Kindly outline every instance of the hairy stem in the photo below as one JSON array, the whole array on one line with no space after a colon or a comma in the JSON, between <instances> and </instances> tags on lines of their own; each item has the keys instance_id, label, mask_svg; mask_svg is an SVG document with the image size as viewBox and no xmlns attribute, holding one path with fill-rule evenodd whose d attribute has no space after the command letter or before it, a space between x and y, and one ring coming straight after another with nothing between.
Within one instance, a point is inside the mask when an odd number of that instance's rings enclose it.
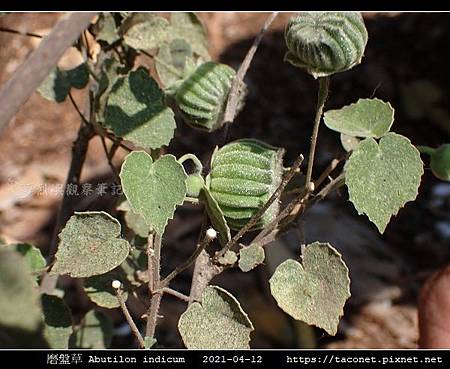
<instances>
[{"instance_id":1,"label":"hairy stem","mask_svg":"<svg viewBox=\"0 0 450 369\"><path fill-rule=\"evenodd\" d=\"M137 327L130 314L123 298L121 289L120 288L116 290L116 296L119 303L122 311L130 327L133 334L137 339L141 348L145 348L145 343L143 338Z\"/></svg>"},{"instance_id":2,"label":"hairy stem","mask_svg":"<svg viewBox=\"0 0 450 369\"><path fill-rule=\"evenodd\" d=\"M162 242L161 236L159 234L155 233L151 255L148 256L151 260L149 263L151 270L148 271L152 283L151 290L151 299L150 306L148 310L147 314L146 337L154 337L158 318L158 314L163 292L163 291L158 289L160 281L160 262Z\"/></svg>"},{"instance_id":3,"label":"hairy stem","mask_svg":"<svg viewBox=\"0 0 450 369\"><path fill-rule=\"evenodd\" d=\"M181 300L184 301L189 302L189 296L187 296L180 292L167 287L165 287L162 289L163 293L166 293L176 297Z\"/></svg>"},{"instance_id":4,"label":"hairy stem","mask_svg":"<svg viewBox=\"0 0 450 369\"><path fill-rule=\"evenodd\" d=\"M319 88L317 106L313 130L311 138L311 142L309 154L305 186L310 192L312 186L310 186L314 161L316 146L318 135L321 117L322 117L324 105L328 95L329 85L329 77L320 77L319 80Z\"/></svg>"}]
</instances>

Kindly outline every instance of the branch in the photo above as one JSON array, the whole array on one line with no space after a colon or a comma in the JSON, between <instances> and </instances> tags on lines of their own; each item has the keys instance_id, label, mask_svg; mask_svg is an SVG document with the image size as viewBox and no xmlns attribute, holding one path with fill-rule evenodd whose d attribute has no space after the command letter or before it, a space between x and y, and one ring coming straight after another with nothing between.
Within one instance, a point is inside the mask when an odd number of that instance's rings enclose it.
<instances>
[{"instance_id":1,"label":"branch","mask_svg":"<svg viewBox=\"0 0 450 369\"><path fill-rule=\"evenodd\" d=\"M305 185L310 192L314 190L314 187L310 185L312 176L312 172L317 141L319 128L324 106L326 100L328 95L329 85L329 77L319 77L319 87L317 107L314 123L313 131L311 139L307 171Z\"/></svg>"},{"instance_id":2,"label":"branch","mask_svg":"<svg viewBox=\"0 0 450 369\"><path fill-rule=\"evenodd\" d=\"M184 295L184 294L170 288L166 287L162 288L163 293L166 293L176 297L181 300L184 301L188 302L190 301L189 296Z\"/></svg>"},{"instance_id":3,"label":"branch","mask_svg":"<svg viewBox=\"0 0 450 369\"><path fill-rule=\"evenodd\" d=\"M239 92L242 82L255 54L258 47L266 31L267 31L271 24L278 14L278 12L273 12L266 20L262 28L252 44L239 68L239 69L232 83L230 91L228 98L224 116L224 123L232 123L235 119L238 102Z\"/></svg>"},{"instance_id":4,"label":"branch","mask_svg":"<svg viewBox=\"0 0 450 369\"><path fill-rule=\"evenodd\" d=\"M170 284L171 280L184 271L190 267L195 262L197 258L203 250L205 250L208 245L216 238L216 231L210 228L206 233L202 241L198 244L196 249L192 255L183 263L178 266L166 277L162 280L160 284L160 288L162 287L166 287Z\"/></svg>"},{"instance_id":5,"label":"branch","mask_svg":"<svg viewBox=\"0 0 450 369\"><path fill-rule=\"evenodd\" d=\"M58 22L48 36L43 38L37 49L33 51L26 61L17 69L13 75L0 90L0 105L2 108L2 113L0 116L0 132L28 99L31 95L41 84L55 66L64 53L78 38L83 30L89 25L91 20L97 13L89 12L84 13L78 12L65 14Z\"/></svg>"},{"instance_id":6,"label":"branch","mask_svg":"<svg viewBox=\"0 0 450 369\"><path fill-rule=\"evenodd\" d=\"M149 288L151 288L151 302L147 314L146 337L154 337L157 323L159 309L162 297L163 291L156 289L159 285L160 281L160 262L162 242L161 236L159 234L155 234L154 239L152 246L149 242L149 257L151 260L148 265L152 268L148 270L148 272L150 277ZM150 287L150 281L152 285ZM150 246L152 248L150 251Z\"/></svg>"},{"instance_id":7,"label":"branch","mask_svg":"<svg viewBox=\"0 0 450 369\"><path fill-rule=\"evenodd\" d=\"M134 321L133 320L123 299L122 294L120 287L116 289L116 296L119 303L122 311L130 327L132 332L137 339L141 348L145 348L145 342ZM116 282L115 280L113 283Z\"/></svg>"}]
</instances>

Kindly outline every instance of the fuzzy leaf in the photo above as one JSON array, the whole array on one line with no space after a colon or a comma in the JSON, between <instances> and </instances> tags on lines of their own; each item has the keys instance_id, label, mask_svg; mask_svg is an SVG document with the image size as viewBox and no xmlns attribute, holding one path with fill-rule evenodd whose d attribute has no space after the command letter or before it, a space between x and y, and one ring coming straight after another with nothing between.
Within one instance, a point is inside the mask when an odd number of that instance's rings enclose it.
<instances>
[{"instance_id":1,"label":"fuzzy leaf","mask_svg":"<svg viewBox=\"0 0 450 369\"><path fill-rule=\"evenodd\" d=\"M168 87L188 76L192 72L194 71L197 64L197 58L195 58L192 52L191 45L183 39L175 39L168 43L164 43L159 49L155 62L155 66L159 77L164 86Z\"/></svg>"},{"instance_id":2,"label":"fuzzy leaf","mask_svg":"<svg viewBox=\"0 0 450 369\"><path fill-rule=\"evenodd\" d=\"M117 299L115 290L112 287L112 281L117 280L124 282L126 275L117 270L115 270L108 273L87 278L84 282L84 290L90 300L98 306L110 309L119 307L120 305ZM126 301L128 297L128 293L125 289L122 294L124 301Z\"/></svg>"},{"instance_id":3,"label":"fuzzy leaf","mask_svg":"<svg viewBox=\"0 0 450 369\"><path fill-rule=\"evenodd\" d=\"M146 50L155 48L160 46L160 44L168 40L169 36L169 23L167 19L150 13L135 13L124 22L122 33L125 44L137 50Z\"/></svg>"},{"instance_id":4,"label":"fuzzy leaf","mask_svg":"<svg viewBox=\"0 0 450 369\"><path fill-rule=\"evenodd\" d=\"M112 44L120 38L118 34L116 24L114 18L112 14L108 12L105 12L100 15L98 20L94 27L96 32L96 41L104 41L108 43L108 44Z\"/></svg>"},{"instance_id":5,"label":"fuzzy leaf","mask_svg":"<svg viewBox=\"0 0 450 369\"><path fill-rule=\"evenodd\" d=\"M238 259L237 255L234 251L230 250L228 250L224 255L219 257L217 261L222 265L234 265Z\"/></svg>"},{"instance_id":6,"label":"fuzzy leaf","mask_svg":"<svg viewBox=\"0 0 450 369\"><path fill-rule=\"evenodd\" d=\"M361 142L346 164L345 169L345 179L349 192L350 200L354 205L359 214L366 214L377 227L379 231L383 233L392 216L397 214L399 210L406 203L415 199L417 195L423 172L423 164L418 150L412 145L408 139L395 133L389 133L377 143L373 138L368 138Z\"/></svg>"},{"instance_id":7,"label":"fuzzy leaf","mask_svg":"<svg viewBox=\"0 0 450 369\"><path fill-rule=\"evenodd\" d=\"M4 326L22 330L31 331L36 331L41 323L41 310L38 291L34 279L30 273L30 269L27 262L24 257L14 250L2 246L0 249L0 328Z\"/></svg>"},{"instance_id":8,"label":"fuzzy leaf","mask_svg":"<svg viewBox=\"0 0 450 369\"><path fill-rule=\"evenodd\" d=\"M303 264L291 259L285 261L278 266L270 280L271 292L281 309L296 319L321 328L331 335L335 335L340 318L343 314L343 309L345 302L350 296L350 281L347 268L340 255L330 244L316 242L307 246L303 258Z\"/></svg>"},{"instance_id":9,"label":"fuzzy leaf","mask_svg":"<svg viewBox=\"0 0 450 369\"><path fill-rule=\"evenodd\" d=\"M143 238L147 238L151 231L152 227L148 225L143 216L132 211L130 205L125 199L116 209L125 212L124 217L127 227L133 231L137 235Z\"/></svg>"},{"instance_id":10,"label":"fuzzy leaf","mask_svg":"<svg viewBox=\"0 0 450 369\"><path fill-rule=\"evenodd\" d=\"M56 296L43 294L41 298L45 326L44 329L44 335L50 347L54 349L67 349L69 345L69 339L72 333L72 318L70 310L62 299Z\"/></svg>"},{"instance_id":11,"label":"fuzzy leaf","mask_svg":"<svg viewBox=\"0 0 450 369\"><path fill-rule=\"evenodd\" d=\"M337 110L331 110L324 113L324 121L328 128L333 130L350 136L361 137L370 137L379 138L385 135L390 129L394 120L394 110L390 104L377 99L359 99L356 103L349 105Z\"/></svg>"},{"instance_id":12,"label":"fuzzy leaf","mask_svg":"<svg viewBox=\"0 0 450 369\"><path fill-rule=\"evenodd\" d=\"M239 267L243 272L247 272L253 269L257 266L263 263L265 259L265 255L264 248L257 244L251 244L250 246L244 247L240 250Z\"/></svg>"},{"instance_id":13,"label":"fuzzy leaf","mask_svg":"<svg viewBox=\"0 0 450 369\"><path fill-rule=\"evenodd\" d=\"M252 324L247 315L242 309L238 301L228 291L216 286L207 286L202 295L202 302L193 302L181 316L178 325L183 341L187 348L192 349L249 349L250 334L254 329Z\"/></svg>"},{"instance_id":14,"label":"fuzzy leaf","mask_svg":"<svg viewBox=\"0 0 450 369\"><path fill-rule=\"evenodd\" d=\"M164 145L168 145L173 137L176 126L173 111L164 105L163 100L163 94L156 83L143 68L139 68L137 71L131 72L125 77L119 78L114 85L109 95L105 111L105 126L109 128L118 136L130 141L139 146L146 148L156 149Z\"/></svg>"},{"instance_id":15,"label":"fuzzy leaf","mask_svg":"<svg viewBox=\"0 0 450 369\"><path fill-rule=\"evenodd\" d=\"M113 324L109 317L99 311L91 310L84 317L80 325L71 336L69 345L71 349L104 349L109 347L111 343L113 330Z\"/></svg>"},{"instance_id":16,"label":"fuzzy leaf","mask_svg":"<svg viewBox=\"0 0 450 369\"><path fill-rule=\"evenodd\" d=\"M187 12L175 12L171 14L171 33L170 31L171 40L178 39L184 39L190 44L193 52L202 57L206 61L210 60L210 56L208 52L208 39L203 24L195 13Z\"/></svg>"},{"instance_id":17,"label":"fuzzy leaf","mask_svg":"<svg viewBox=\"0 0 450 369\"><path fill-rule=\"evenodd\" d=\"M82 89L86 86L89 80L89 72L86 64L83 63L73 69L69 70L62 70L58 67L55 67L41 85L38 90L41 95L48 100L57 102L59 103L64 101L72 88Z\"/></svg>"},{"instance_id":18,"label":"fuzzy leaf","mask_svg":"<svg viewBox=\"0 0 450 369\"><path fill-rule=\"evenodd\" d=\"M148 153L141 151L134 151L127 156L122 167L120 175L123 191L129 202L133 211L143 216L147 223L155 229L158 233L162 235L169 219L172 219L176 206L183 204L187 189L185 184L187 176L183 167L176 159L173 155L165 155L154 162Z\"/></svg>"},{"instance_id":19,"label":"fuzzy leaf","mask_svg":"<svg viewBox=\"0 0 450 369\"><path fill-rule=\"evenodd\" d=\"M357 147L359 145L360 141L357 137L351 136L344 134L341 133L340 138L342 147L348 152L354 151Z\"/></svg>"},{"instance_id":20,"label":"fuzzy leaf","mask_svg":"<svg viewBox=\"0 0 450 369\"><path fill-rule=\"evenodd\" d=\"M130 246L128 242L120 238L121 230L120 223L108 214L104 212L78 212L70 218L66 225L59 235L60 241L56 255L56 261L51 272L54 274L68 274L73 277L88 277L103 274L117 267L125 260L130 250Z\"/></svg>"}]
</instances>

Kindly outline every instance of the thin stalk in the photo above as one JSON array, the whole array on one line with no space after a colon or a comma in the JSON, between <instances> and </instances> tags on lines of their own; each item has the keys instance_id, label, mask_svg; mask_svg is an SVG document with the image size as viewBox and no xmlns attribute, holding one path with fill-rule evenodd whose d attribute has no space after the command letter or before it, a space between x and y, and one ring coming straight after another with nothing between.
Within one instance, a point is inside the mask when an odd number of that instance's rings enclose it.
<instances>
[{"instance_id":1,"label":"thin stalk","mask_svg":"<svg viewBox=\"0 0 450 369\"><path fill-rule=\"evenodd\" d=\"M163 292L171 295L174 296L183 301L189 302L190 300L189 296L186 295L180 292L170 288L166 287L165 286L162 290Z\"/></svg>"},{"instance_id":2,"label":"thin stalk","mask_svg":"<svg viewBox=\"0 0 450 369\"><path fill-rule=\"evenodd\" d=\"M311 138L311 143L310 147L306 179L305 186L310 192L314 187L310 185L311 181L315 154L320 122L323 112L324 105L328 95L329 89L329 77L319 77L319 86L317 106L313 130Z\"/></svg>"},{"instance_id":3,"label":"thin stalk","mask_svg":"<svg viewBox=\"0 0 450 369\"><path fill-rule=\"evenodd\" d=\"M144 340L130 314L123 298L122 295L121 289L120 288L116 290L116 296L119 303L122 311L130 327L132 332L137 339L141 348L145 348L145 344Z\"/></svg>"},{"instance_id":4,"label":"thin stalk","mask_svg":"<svg viewBox=\"0 0 450 369\"><path fill-rule=\"evenodd\" d=\"M178 266L161 281L160 286L163 287L167 287L174 278L194 264L197 258L200 254L210 243L212 239L205 236L191 256L183 263Z\"/></svg>"}]
</instances>

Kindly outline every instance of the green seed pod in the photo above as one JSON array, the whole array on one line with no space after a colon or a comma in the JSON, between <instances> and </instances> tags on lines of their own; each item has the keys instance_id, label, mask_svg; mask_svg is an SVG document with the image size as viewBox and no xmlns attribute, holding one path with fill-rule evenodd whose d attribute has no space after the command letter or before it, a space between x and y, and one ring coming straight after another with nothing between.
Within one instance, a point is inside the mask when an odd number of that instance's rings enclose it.
<instances>
[{"instance_id":1,"label":"green seed pod","mask_svg":"<svg viewBox=\"0 0 450 369\"><path fill-rule=\"evenodd\" d=\"M443 144L432 153L430 163L431 169L434 175L438 178L445 181L450 181L450 144Z\"/></svg>"},{"instance_id":2,"label":"green seed pod","mask_svg":"<svg viewBox=\"0 0 450 369\"><path fill-rule=\"evenodd\" d=\"M241 139L226 145L214 152L211 162L211 170L206 180L206 184L223 213L230 229L238 230L244 226L250 219L267 201L281 183L283 170L282 161L285 150L281 148L276 148L257 140L249 139ZM275 201L264 214L254 229L261 229L277 216L279 212L279 202Z\"/></svg>"},{"instance_id":3,"label":"green seed pod","mask_svg":"<svg viewBox=\"0 0 450 369\"><path fill-rule=\"evenodd\" d=\"M361 62L367 42L368 36L361 13L356 12L303 12L289 19L285 32L286 43L289 50L284 59L292 64L305 69L316 78L321 77L348 70Z\"/></svg>"},{"instance_id":4,"label":"green seed pod","mask_svg":"<svg viewBox=\"0 0 450 369\"><path fill-rule=\"evenodd\" d=\"M223 124L223 118L231 85L236 73L232 68L226 65L213 62L206 62L198 67L177 89L174 97L178 108L184 120L193 127L210 132L220 128ZM239 96L238 111L243 107L243 101L245 94L245 88L244 86Z\"/></svg>"}]
</instances>

